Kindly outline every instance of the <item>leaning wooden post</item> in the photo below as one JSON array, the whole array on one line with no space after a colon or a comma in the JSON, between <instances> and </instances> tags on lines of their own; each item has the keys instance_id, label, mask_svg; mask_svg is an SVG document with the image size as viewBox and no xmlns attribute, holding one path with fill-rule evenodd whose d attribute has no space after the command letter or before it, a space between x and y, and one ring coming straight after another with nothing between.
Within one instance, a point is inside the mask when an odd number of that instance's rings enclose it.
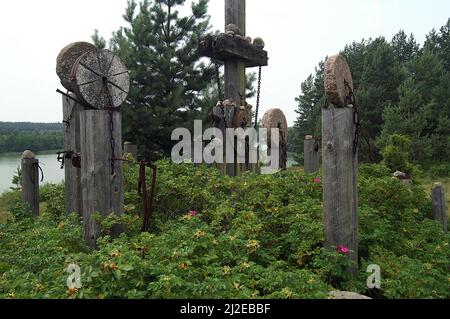
<instances>
[{"instance_id":1,"label":"leaning wooden post","mask_svg":"<svg viewBox=\"0 0 450 319\"><path fill-rule=\"evenodd\" d=\"M35 156L32 152L27 150L23 154L21 162L21 175L22 197L23 201L28 204L34 216L39 216L39 161L35 157Z\"/></svg>"},{"instance_id":2,"label":"leaning wooden post","mask_svg":"<svg viewBox=\"0 0 450 319\"><path fill-rule=\"evenodd\" d=\"M344 58L338 54L327 59L325 66L325 90L330 104L323 109L322 118L323 162L323 197L324 215L325 247L336 249L342 253L347 253L347 247L350 251L349 256L356 264L358 261L358 224L357 209L358 205L357 182L357 168L358 164L356 151L354 147L357 127L354 122L356 107L353 97L353 83L349 67Z\"/></svg>"},{"instance_id":3,"label":"leaning wooden post","mask_svg":"<svg viewBox=\"0 0 450 319\"><path fill-rule=\"evenodd\" d=\"M318 142L313 136L309 135L308 134L305 138L304 143L304 170L306 174L313 174L319 172L319 155Z\"/></svg>"},{"instance_id":4,"label":"leaning wooden post","mask_svg":"<svg viewBox=\"0 0 450 319\"><path fill-rule=\"evenodd\" d=\"M76 213L81 215L83 211L82 206L83 201L82 199L81 170L79 165L74 165L75 163L72 159L79 158L81 150L80 131L80 112L83 108L79 103L75 102L76 97L73 93L68 96L63 96L63 114L65 127L64 134L64 153L65 187L66 197L65 206L66 214ZM69 98L70 95L73 99Z\"/></svg>"},{"instance_id":5,"label":"leaning wooden post","mask_svg":"<svg viewBox=\"0 0 450 319\"><path fill-rule=\"evenodd\" d=\"M448 230L448 224L446 206L445 197L445 193L443 185L440 183L435 183L432 190L432 201L433 219L439 222L443 225L444 231L447 232Z\"/></svg>"},{"instance_id":6,"label":"leaning wooden post","mask_svg":"<svg viewBox=\"0 0 450 319\"><path fill-rule=\"evenodd\" d=\"M138 150L137 145L135 145L130 142L125 142L124 145L124 154L131 154L135 160L137 160L138 154Z\"/></svg>"}]
</instances>

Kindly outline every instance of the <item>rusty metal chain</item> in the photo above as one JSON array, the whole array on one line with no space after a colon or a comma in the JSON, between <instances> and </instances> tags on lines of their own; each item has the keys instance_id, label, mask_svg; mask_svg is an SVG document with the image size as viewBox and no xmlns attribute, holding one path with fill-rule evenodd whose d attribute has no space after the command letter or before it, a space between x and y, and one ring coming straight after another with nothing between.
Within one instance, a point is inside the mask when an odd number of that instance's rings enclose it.
<instances>
[{"instance_id":1,"label":"rusty metal chain","mask_svg":"<svg viewBox=\"0 0 450 319\"><path fill-rule=\"evenodd\" d=\"M261 89L262 75L262 68L260 65L259 70L258 78L257 95L256 105L255 118L255 122L254 126L256 130L258 123L259 110L260 102Z\"/></svg>"},{"instance_id":2,"label":"rusty metal chain","mask_svg":"<svg viewBox=\"0 0 450 319\"><path fill-rule=\"evenodd\" d=\"M40 182L42 183L44 180L44 173L42 168L39 163L40 162L35 162L31 164L37 167L41 174L41 178ZM36 185L36 181L35 176L36 175L32 174L28 177L30 178L30 182L34 185ZM39 178L39 173L38 175L38 180Z\"/></svg>"},{"instance_id":3,"label":"rusty metal chain","mask_svg":"<svg viewBox=\"0 0 450 319\"><path fill-rule=\"evenodd\" d=\"M115 149L116 145L114 137L114 121L113 110L111 109L108 110L109 115L109 119L110 137L111 159L111 175L114 175L115 173Z\"/></svg>"},{"instance_id":4,"label":"rusty metal chain","mask_svg":"<svg viewBox=\"0 0 450 319\"><path fill-rule=\"evenodd\" d=\"M225 101L224 93L223 92L220 77L220 64L216 61L214 61L216 72L216 81L217 87L220 103L220 105L222 113L222 121L225 128L229 128L227 126L226 119L225 110L223 102Z\"/></svg>"},{"instance_id":5,"label":"rusty metal chain","mask_svg":"<svg viewBox=\"0 0 450 319\"><path fill-rule=\"evenodd\" d=\"M216 73L216 81L219 98L221 103L223 103L225 98L224 99L224 94L222 88L220 77L220 66L219 62L215 61L214 62Z\"/></svg>"},{"instance_id":6,"label":"rusty metal chain","mask_svg":"<svg viewBox=\"0 0 450 319\"><path fill-rule=\"evenodd\" d=\"M346 99L346 104L348 105L352 105L353 107L353 122L355 125L355 133L353 143L353 157L356 157L358 152L359 141L362 128L359 112L357 105L355 96L353 91L349 83L345 80L344 79L344 84L347 89L348 89L349 93L349 94Z\"/></svg>"}]
</instances>

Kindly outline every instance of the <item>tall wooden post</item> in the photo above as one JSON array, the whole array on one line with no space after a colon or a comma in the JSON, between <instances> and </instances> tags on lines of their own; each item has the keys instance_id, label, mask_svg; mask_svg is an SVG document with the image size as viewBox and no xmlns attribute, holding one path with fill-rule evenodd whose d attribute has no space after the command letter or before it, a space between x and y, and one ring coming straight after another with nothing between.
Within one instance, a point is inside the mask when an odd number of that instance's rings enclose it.
<instances>
[{"instance_id":1,"label":"tall wooden post","mask_svg":"<svg viewBox=\"0 0 450 319\"><path fill-rule=\"evenodd\" d=\"M135 160L137 160L138 154L138 150L137 145L135 145L130 142L125 142L124 145L124 154L131 154Z\"/></svg>"},{"instance_id":2,"label":"tall wooden post","mask_svg":"<svg viewBox=\"0 0 450 319\"><path fill-rule=\"evenodd\" d=\"M357 157L354 153L354 145L356 128L354 117L355 105L350 104L348 97L352 95L353 85L350 70L344 58L339 55L328 58L326 63L325 78L325 88L329 102L329 106L323 109L322 118L323 162L323 196L324 216L325 246L340 249L346 254L346 247L350 250L349 255L350 259L358 263L358 224L357 209L358 205L357 182L357 170L358 162Z\"/></svg>"},{"instance_id":3,"label":"tall wooden post","mask_svg":"<svg viewBox=\"0 0 450 319\"><path fill-rule=\"evenodd\" d=\"M225 61L225 96L233 101L238 109L241 105L245 105L245 94L246 78L245 73L246 67L244 61L241 59L230 59ZM242 37L245 37L246 29L246 0L225 0L225 29L228 25L232 24L236 25L239 29ZM226 168L228 176L236 176L238 163L227 163ZM225 135L225 144L228 136Z\"/></svg>"},{"instance_id":4,"label":"tall wooden post","mask_svg":"<svg viewBox=\"0 0 450 319\"><path fill-rule=\"evenodd\" d=\"M252 165L244 164L237 164L237 152L230 149L227 155L226 150L227 140L235 137L230 135L226 134L227 128L251 127L251 118L241 122L243 113L248 113L249 107L246 103L245 98L245 94L246 80L245 71L247 67L265 66L268 65L268 57L267 52L263 50L264 44L261 39L252 43L250 38L246 38L246 0L225 0L225 33L213 36L206 36L200 39L199 46L199 51L202 56L206 56L218 60L223 61L225 66L225 79L224 102L222 106L216 107L213 113L218 120L215 126L223 132L224 137L225 163L222 168L225 173L230 176L237 176L241 171L252 169ZM234 163L227 163L226 158L230 159L234 158Z\"/></svg>"},{"instance_id":5,"label":"tall wooden post","mask_svg":"<svg viewBox=\"0 0 450 319\"><path fill-rule=\"evenodd\" d=\"M313 136L309 135L308 134L305 138L304 143L304 170L306 174L313 174L319 172L319 155L318 142Z\"/></svg>"},{"instance_id":6,"label":"tall wooden post","mask_svg":"<svg viewBox=\"0 0 450 319\"><path fill-rule=\"evenodd\" d=\"M111 165L112 154L111 143L111 131L110 112L103 110L86 110L81 112L81 156L82 166L81 170L82 182L84 237L90 248L96 248L96 242L101 234L101 227L92 217L92 213L100 213L104 218L112 213L120 216L124 214L123 175L121 161L114 161L114 169ZM122 158L121 113L116 111L112 113L114 130L112 137L115 145L114 154L116 158ZM113 235L117 235L122 229L118 228L113 230Z\"/></svg>"},{"instance_id":7,"label":"tall wooden post","mask_svg":"<svg viewBox=\"0 0 450 319\"><path fill-rule=\"evenodd\" d=\"M21 162L21 175L22 197L23 201L28 204L34 216L39 216L39 162L31 151L24 151Z\"/></svg>"},{"instance_id":8,"label":"tall wooden post","mask_svg":"<svg viewBox=\"0 0 450 319\"><path fill-rule=\"evenodd\" d=\"M448 224L446 206L445 197L445 193L443 185L440 183L435 183L432 190L432 201L433 219L439 222L443 225L444 231L447 232L448 230Z\"/></svg>"},{"instance_id":9,"label":"tall wooden post","mask_svg":"<svg viewBox=\"0 0 450 319\"><path fill-rule=\"evenodd\" d=\"M72 152L80 154L81 150L80 133L80 110L84 108L78 103L71 99L65 96L62 97L64 124L65 124L64 137L64 150L67 152ZM76 213L80 215L83 213L82 204L81 169L72 165L71 161L67 160L64 167L65 171L66 210L66 214ZM75 99L77 98L72 92L71 96Z\"/></svg>"}]
</instances>

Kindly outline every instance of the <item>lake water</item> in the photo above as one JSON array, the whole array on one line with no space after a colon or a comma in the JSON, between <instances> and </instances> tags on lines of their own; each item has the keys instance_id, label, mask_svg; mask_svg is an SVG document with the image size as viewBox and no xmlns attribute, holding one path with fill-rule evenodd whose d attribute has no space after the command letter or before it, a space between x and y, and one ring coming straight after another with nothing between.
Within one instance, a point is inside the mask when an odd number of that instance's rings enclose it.
<instances>
[{"instance_id":1,"label":"lake water","mask_svg":"<svg viewBox=\"0 0 450 319\"><path fill-rule=\"evenodd\" d=\"M64 170L60 170L61 164L57 160L56 150L51 152L42 152L36 154L36 158L39 159L40 165L44 173L44 183L61 183L64 179ZM15 174L17 172L17 168L20 167L21 159L21 154L10 153L6 154L0 154L0 194L8 190L12 186L12 178Z\"/></svg>"},{"instance_id":2,"label":"lake water","mask_svg":"<svg viewBox=\"0 0 450 319\"><path fill-rule=\"evenodd\" d=\"M52 151L48 152L42 152L35 155L39 160L44 173L44 183L61 183L64 179L64 170L60 169L61 164L57 160L56 151ZM12 186L12 178L20 165L22 154L7 153L9 154L0 154L0 194L8 190ZM288 167L294 166L295 161L289 156L288 163Z\"/></svg>"}]
</instances>

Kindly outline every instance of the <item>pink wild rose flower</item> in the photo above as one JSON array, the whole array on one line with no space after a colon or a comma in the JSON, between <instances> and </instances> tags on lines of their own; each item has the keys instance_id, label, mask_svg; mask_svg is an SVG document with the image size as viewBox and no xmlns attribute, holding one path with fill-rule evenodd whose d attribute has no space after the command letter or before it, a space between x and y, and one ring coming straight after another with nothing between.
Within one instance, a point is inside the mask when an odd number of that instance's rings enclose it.
<instances>
[{"instance_id":1,"label":"pink wild rose flower","mask_svg":"<svg viewBox=\"0 0 450 319\"><path fill-rule=\"evenodd\" d=\"M198 214L199 213L195 210L190 210L189 213L190 216L193 217L197 216Z\"/></svg>"},{"instance_id":2,"label":"pink wild rose flower","mask_svg":"<svg viewBox=\"0 0 450 319\"><path fill-rule=\"evenodd\" d=\"M339 245L336 250L338 253L345 254L349 254L350 250L349 248L342 245Z\"/></svg>"},{"instance_id":3,"label":"pink wild rose flower","mask_svg":"<svg viewBox=\"0 0 450 319\"><path fill-rule=\"evenodd\" d=\"M322 178L315 178L314 181L314 183L320 184L322 182L321 179Z\"/></svg>"}]
</instances>

